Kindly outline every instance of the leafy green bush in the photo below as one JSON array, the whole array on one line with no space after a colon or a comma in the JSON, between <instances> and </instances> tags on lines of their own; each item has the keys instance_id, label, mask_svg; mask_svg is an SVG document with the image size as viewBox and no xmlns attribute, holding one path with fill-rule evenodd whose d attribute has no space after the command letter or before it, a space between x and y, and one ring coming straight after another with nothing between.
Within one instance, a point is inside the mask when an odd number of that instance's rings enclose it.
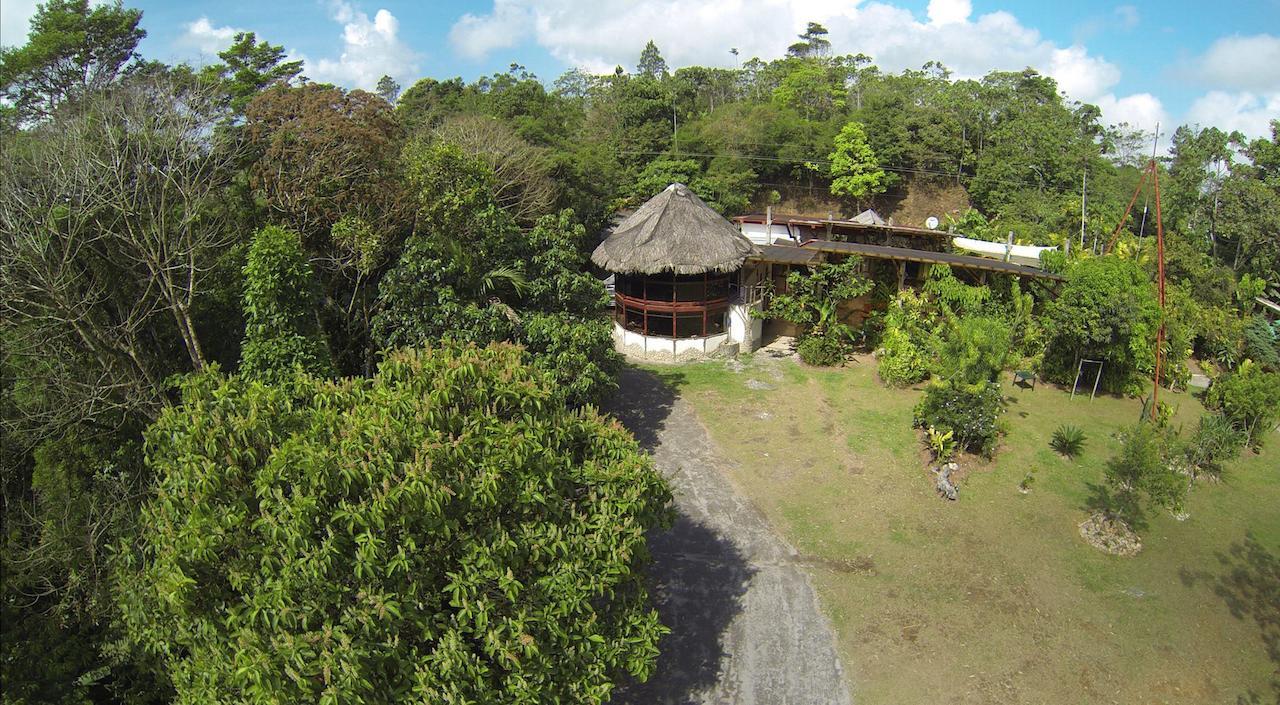
<instances>
[{"instance_id":1,"label":"leafy green bush","mask_svg":"<svg viewBox=\"0 0 1280 705\"><path fill-rule=\"evenodd\" d=\"M932 349L937 343L937 334L924 299L910 289L898 293L888 306L883 317L884 329L876 354L878 375L885 384L896 387L904 387L925 380L930 376L932 364Z\"/></svg>"},{"instance_id":2,"label":"leafy green bush","mask_svg":"<svg viewBox=\"0 0 1280 705\"><path fill-rule=\"evenodd\" d=\"M319 298L318 288L297 234L280 227L270 226L255 232L244 270L244 309L246 318L245 337L242 349L241 372L247 376L268 381L276 381L292 375L295 366L315 375L332 375L334 371L331 356L316 316Z\"/></svg>"},{"instance_id":3,"label":"leafy green bush","mask_svg":"<svg viewBox=\"0 0 1280 705\"><path fill-rule=\"evenodd\" d=\"M1068 280L1057 299L1047 304L1044 322L1047 345L1041 373L1046 380L1069 385L1074 381L1080 357L1105 361L1100 389L1123 393L1141 381L1154 366L1154 345L1160 314L1155 292L1147 274L1137 263L1114 256L1104 256L1075 261L1068 269Z\"/></svg>"},{"instance_id":4,"label":"leafy green bush","mask_svg":"<svg viewBox=\"0 0 1280 705\"><path fill-rule=\"evenodd\" d=\"M1053 449L1066 457L1073 458L1079 455L1083 448L1086 438L1084 432L1077 427L1069 425L1063 425L1053 432L1050 444Z\"/></svg>"},{"instance_id":5,"label":"leafy green bush","mask_svg":"<svg viewBox=\"0 0 1280 705\"><path fill-rule=\"evenodd\" d=\"M1120 432L1121 448L1106 464L1103 475L1111 491L1105 509L1132 525L1141 518L1144 507L1160 507L1175 511L1181 509L1188 487L1187 479L1179 473L1170 459L1179 452L1180 445L1170 430L1152 423L1140 422L1135 426Z\"/></svg>"},{"instance_id":6,"label":"leafy green bush","mask_svg":"<svg viewBox=\"0 0 1280 705\"><path fill-rule=\"evenodd\" d=\"M573 407L600 402L617 387L617 376L621 368L621 356L615 351L611 323L605 318L578 319L567 315L533 314L523 319L521 337L532 365L551 374L556 381L556 387L564 397L567 404Z\"/></svg>"},{"instance_id":7,"label":"leafy green bush","mask_svg":"<svg viewBox=\"0 0 1280 705\"><path fill-rule=\"evenodd\" d=\"M1220 477L1222 473L1224 464L1238 457L1247 440L1246 434L1222 414L1203 414L1185 447L1188 464L1194 473Z\"/></svg>"},{"instance_id":8,"label":"leafy green bush","mask_svg":"<svg viewBox=\"0 0 1280 705\"><path fill-rule=\"evenodd\" d=\"M942 340L939 352L938 373L944 379L964 384L996 381L1012 355L1010 326L1001 319L981 316L968 316L950 321Z\"/></svg>"},{"instance_id":9,"label":"leafy green bush","mask_svg":"<svg viewBox=\"0 0 1280 705\"><path fill-rule=\"evenodd\" d=\"M877 353L877 371L882 381L889 386L898 387L905 387L927 379L930 373L928 358L920 348L915 345L904 331L898 328L888 328L882 338L881 346Z\"/></svg>"},{"instance_id":10,"label":"leafy green bush","mask_svg":"<svg viewBox=\"0 0 1280 705\"><path fill-rule=\"evenodd\" d=\"M1275 425L1280 415L1280 373L1263 371L1250 360L1246 360L1233 372L1227 373L1214 382L1206 395L1206 402L1212 408L1218 409L1233 424L1243 430L1247 442L1251 447L1260 448L1266 435Z\"/></svg>"},{"instance_id":11,"label":"leafy green bush","mask_svg":"<svg viewBox=\"0 0 1280 705\"><path fill-rule=\"evenodd\" d=\"M649 561L646 534L669 521L669 490L647 456L619 425L592 410L566 411L549 376L522 363L522 350L505 344L482 349L458 347L390 353L373 378L334 382L304 376L272 386L211 372L186 379L182 405L167 408L146 434L147 461L159 484L141 515L139 542L125 551L119 595L130 637L145 651L165 661L180 703L215 702L267 703L554 702L603 703L624 674L643 679L652 673L663 628L648 598L644 568Z\"/></svg>"},{"instance_id":12,"label":"leafy green bush","mask_svg":"<svg viewBox=\"0 0 1280 705\"><path fill-rule=\"evenodd\" d=\"M850 350L847 336L842 336L830 333L820 336L812 335L803 337L797 345L797 351L801 359L807 364L817 366L835 366L841 364Z\"/></svg>"},{"instance_id":13,"label":"leafy green bush","mask_svg":"<svg viewBox=\"0 0 1280 705\"><path fill-rule=\"evenodd\" d=\"M1280 325L1272 324L1261 316L1253 316L1243 328L1242 335L1245 355L1266 370L1275 371L1280 370Z\"/></svg>"},{"instance_id":14,"label":"leafy green bush","mask_svg":"<svg viewBox=\"0 0 1280 705\"><path fill-rule=\"evenodd\" d=\"M914 410L915 425L919 428L934 428L941 432L951 432L959 448L991 457L994 453L1001 432L999 418L1003 410L1003 398L998 384L983 382L974 385L931 383Z\"/></svg>"}]
</instances>

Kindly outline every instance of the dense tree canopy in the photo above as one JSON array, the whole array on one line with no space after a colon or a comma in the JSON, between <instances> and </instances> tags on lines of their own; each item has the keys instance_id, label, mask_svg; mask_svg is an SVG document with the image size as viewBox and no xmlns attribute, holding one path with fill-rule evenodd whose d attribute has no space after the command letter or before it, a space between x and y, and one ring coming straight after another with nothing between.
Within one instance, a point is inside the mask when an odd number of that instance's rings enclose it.
<instances>
[{"instance_id":1,"label":"dense tree canopy","mask_svg":"<svg viewBox=\"0 0 1280 705\"><path fill-rule=\"evenodd\" d=\"M208 372L184 382L182 404L165 412L147 433L148 463L157 477L157 491L143 512L139 540L127 557L120 597L131 637L169 668L179 703L240 702L396 703L401 702L605 702L622 672L643 679L652 671L663 629L647 600L642 568L649 561L644 534L666 521L667 486L627 432L593 411L571 412L557 404L551 378L522 364L519 349L501 346L393 352L371 379L331 382L304 376L278 387Z\"/></svg>"}]
</instances>

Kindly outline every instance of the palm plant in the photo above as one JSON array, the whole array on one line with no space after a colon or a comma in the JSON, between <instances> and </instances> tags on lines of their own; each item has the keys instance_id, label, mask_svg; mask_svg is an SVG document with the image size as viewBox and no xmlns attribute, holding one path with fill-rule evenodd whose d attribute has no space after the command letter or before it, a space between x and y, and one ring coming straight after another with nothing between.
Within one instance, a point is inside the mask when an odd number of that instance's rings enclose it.
<instances>
[{"instance_id":1,"label":"palm plant","mask_svg":"<svg viewBox=\"0 0 1280 705\"><path fill-rule=\"evenodd\" d=\"M1082 430L1077 427L1069 425L1063 425L1054 431L1050 444L1053 449L1066 457L1073 458L1080 454L1083 448L1086 438Z\"/></svg>"}]
</instances>

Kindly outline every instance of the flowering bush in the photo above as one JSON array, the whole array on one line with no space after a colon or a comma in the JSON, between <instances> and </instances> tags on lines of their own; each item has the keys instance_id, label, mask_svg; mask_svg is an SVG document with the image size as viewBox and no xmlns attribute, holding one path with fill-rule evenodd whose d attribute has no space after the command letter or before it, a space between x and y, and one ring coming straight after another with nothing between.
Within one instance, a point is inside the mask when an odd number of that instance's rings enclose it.
<instances>
[{"instance_id":1,"label":"flowering bush","mask_svg":"<svg viewBox=\"0 0 1280 705\"><path fill-rule=\"evenodd\" d=\"M999 418L1003 410L1003 398L998 384L981 382L975 385L934 383L929 386L914 411L915 425L919 428L933 428L940 432L952 432L954 440L960 448L990 457L994 454L1001 430Z\"/></svg>"}]
</instances>

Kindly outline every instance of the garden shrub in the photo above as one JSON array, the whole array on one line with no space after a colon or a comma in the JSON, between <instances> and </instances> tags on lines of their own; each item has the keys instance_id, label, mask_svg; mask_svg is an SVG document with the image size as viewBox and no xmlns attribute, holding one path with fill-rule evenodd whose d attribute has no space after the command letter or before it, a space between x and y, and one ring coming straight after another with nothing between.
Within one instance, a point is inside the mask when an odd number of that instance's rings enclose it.
<instances>
[{"instance_id":1,"label":"garden shrub","mask_svg":"<svg viewBox=\"0 0 1280 705\"><path fill-rule=\"evenodd\" d=\"M618 680L652 674L663 628L646 588L647 534L670 521L668 487L629 433L592 409L566 410L550 376L523 363L519 347L502 345L391 352L371 379L332 381L302 375L276 386L210 372L186 378L180 406L167 407L146 434L147 463L158 482L142 514L138 541L124 550L118 596L135 647L164 661L181 704L204 703L607 702Z\"/></svg>"},{"instance_id":2,"label":"garden shrub","mask_svg":"<svg viewBox=\"0 0 1280 705\"><path fill-rule=\"evenodd\" d=\"M931 383L916 406L914 412L915 425L919 428L933 428L940 432L951 432L958 447L988 457L994 454L1001 430L999 420L1004 404L999 384L987 382L972 384Z\"/></svg>"},{"instance_id":3,"label":"garden shrub","mask_svg":"<svg viewBox=\"0 0 1280 705\"><path fill-rule=\"evenodd\" d=\"M1280 370L1280 324L1272 324L1261 316L1253 316L1243 327L1242 333L1244 354L1265 370L1275 371Z\"/></svg>"},{"instance_id":4,"label":"garden shrub","mask_svg":"<svg viewBox=\"0 0 1280 705\"><path fill-rule=\"evenodd\" d=\"M1068 270L1068 280L1057 299L1047 304L1044 325L1047 342L1041 373L1047 381L1070 385L1075 379L1078 359L1097 359L1105 362L1100 388L1105 391L1124 392L1139 389L1145 376L1153 370L1155 337L1159 326L1160 312L1154 289L1146 272L1137 263L1114 256L1104 256L1075 261Z\"/></svg>"},{"instance_id":5,"label":"garden shrub","mask_svg":"<svg viewBox=\"0 0 1280 705\"><path fill-rule=\"evenodd\" d=\"M1235 371L1225 374L1215 381L1206 394L1206 402L1212 408L1220 410L1224 416L1244 432L1247 444L1256 449L1260 449L1266 436L1275 425L1280 415L1280 373L1263 371L1250 360L1246 360Z\"/></svg>"},{"instance_id":6,"label":"garden shrub","mask_svg":"<svg viewBox=\"0 0 1280 705\"><path fill-rule=\"evenodd\" d=\"M850 327L839 320L839 308L842 303L869 293L873 286L871 281L861 276L861 260L855 256L837 264L827 263L801 271L794 271L787 275L787 292L772 295L765 309L751 312L754 317L781 319L800 327L803 332L797 349L801 357L808 364L827 366L839 364L850 349L852 334Z\"/></svg>"},{"instance_id":7,"label":"garden shrub","mask_svg":"<svg viewBox=\"0 0 1280 705\"><path fill-rule=\"evenodd\" d=\"M929 358L910 338L904 330L895 327L886 329L881 341L881 346L877 354L877 371L882 381L889 386L904 387L927 379L930 373Z\"/></svg>"},{"instance_id":8,"label":"garden shrub","mask_svg":"<svg viewBox=\"0 0 1280 705\"><path fill-rule=\"evenodd\" d=\"M847 335L840 335L827 331L826 335L808 335L803 337L797 345L797 351L801 359L807 364L817 366L835 366L841 364L850 350L849 339Z\"/></svg>"},{"instance_id":9,"label":"garden shrub","mask_svg":"<svg viewBox=\"0 0 1280 705\"><path fill-rule=\"evenodd\" d=\"M997 381L999 375L1012 355L1010 326L999 318L979 316L969 316L950 321L942 340L939 352L938 371L943 379L963 384L972 384Z\"/></svg>"},{"instance_id":10,"label":"garden shrub","mask_svg":"<svg viewBox=\"0 0 1280 705\"><path fill-rule=\"evenodd\" d=\"M1182 506L1188 487L1187 480L1171 460L1180 453L1181 445L1170 429L1150 422L1142 422L1120 432L1121 448L1107 463L1104 470L1104 478L1110 490L1104 510L1132 525L1142 518L1143 508L1158 507L1178 511Z\"/></svg>"},{"instance_id":11,"label":"garden shrub","mask_svg":"<svg viewBox=\"0 0 1280 705\"><path fill-rule=\"evenodd\" d=\"M1201 416L1197 426L1185 446L1187 461L1193 473L1221 477L1224 464L1238 457L1247 440L1246 434L1226 417L1217 413L1206 413Z\"/></svg>"},{"instance_id":12,"label":"garden shrub","mask_svg":"<svg viewBox=\"0 0 1280 705\"><path fill-rule=\"evenodd\" d=\"M1050 444L1053 449L1066 457L1073 458L1079 455L1083 448L1086 438L1084 432L1077 427L1069 425L1062 425L1053 432Z\"/></svg>"},{"instance_id":13,"label":"garden shrub","mask_svg":"<svg viewBox=\"0 0 1280 705\"><path fill-rule=\"evenodd\" d=\"M933 351L937 344L934 316L930 315L925 300L913 291L903 290L897 294L889 304L883 316L884 330L876 355L878 372L883 382L891 386L904 387L927 379L931 374Z\"/></svg>"}]
</instances>

